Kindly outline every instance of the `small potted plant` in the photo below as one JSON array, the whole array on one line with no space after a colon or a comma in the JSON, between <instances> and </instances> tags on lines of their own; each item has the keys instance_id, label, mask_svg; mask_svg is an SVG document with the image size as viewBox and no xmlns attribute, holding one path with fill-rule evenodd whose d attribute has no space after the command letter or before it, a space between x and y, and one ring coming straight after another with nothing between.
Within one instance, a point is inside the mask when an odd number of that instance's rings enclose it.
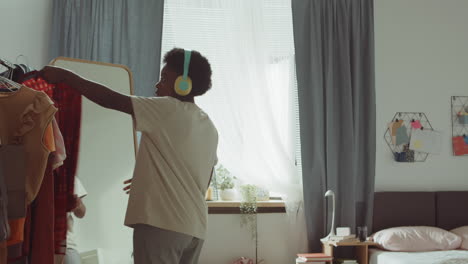
<instances>
[{"instance_id":1,"label":"small potted plant","mask_svg":"<svg viewBox=\"0 0 468 264\"><path fill-rule=\"evenodd\" d=\"M257 186L257 201L269 201L270 199L270 193L268 189L264 187Z\"/></svg>"},{"instance_id":2,"label":"small potted plant","mask_svg":"<svg viewBox=\"0 0 468 264\"><path fill-rule=\"evenodd\" d=\"M221 165L216 169L216 175L218 179L218 186L217 186L220 191L219 195L221 199L227 201L231 201L236 199L237 194L234 188L235 186L234 179L235 181L236 177L233 177L229 171Z\"/></svg>"}]
</instances>

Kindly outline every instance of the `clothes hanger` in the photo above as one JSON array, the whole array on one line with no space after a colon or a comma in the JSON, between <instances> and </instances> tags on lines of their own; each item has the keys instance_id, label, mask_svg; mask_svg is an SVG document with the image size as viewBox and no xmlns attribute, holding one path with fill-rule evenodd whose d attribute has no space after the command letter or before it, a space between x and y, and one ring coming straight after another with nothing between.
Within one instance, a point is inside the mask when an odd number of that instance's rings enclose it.
<instances>
[{"instance_id":1,"label":"clothes hanger","mask_svg":"<svg viewBox=\"0 0 468 264\"><path fill-rule=\"evenodd\" d=\"M11 80L13 76L14 70L16 67L15 65L8 61L4 59L0 58L0 65L2 65L7 68L7 71L1 73L0 76L2 76Z\"/></svg>"},{"instance_id":2,"label":"clothes hanger","mask_svg":"<svg viewBox=\"0 0 468 264\"><path fill-rule=\"evenodd\" d=\"M9 79L2 76L0 76L0 87L9 90L11 92L12 92L21 88L21 85L17 83L10 80Z\"/></svg>"},{"instance_id":3,"label":"clothes hanger","mask_svg":"<svg viewBox=\"0 0 468 264\"><path fill-rule=\"evenodd\" d=\"M9 81L12 78L13 74L13 69L11 66L15 67L7 61L2 60L4 59L0 59L0 64L6 67L7 69L7 71L2 73L0 76L0 87L3 92L13 92L12 86Z\"/></svg>"},{"instance_id":4,"label":"clothes hanger","mask_svg":"<svg viewBox=\"0 0 468 264\"><path fill-rule=\"evenodd\" d=\"M27 57L21 54L17 56L16 60L16 64L14 64L4 59L0 59L0 65L6 66L7 70L6 72L0 73L0 76L3 76L9 79L19 83L23 82L25 79L27 74L31 72L31 69L29 65L29 61ZM35 74L31 75L28 75L28 78L31 78L35 76ZM20 58L23 58L24 63L19 62Z\"/></svg>"},{"instance_id":5,"label":"clothes hanger","mask_svg":"<svg viewBox=\"0 0 468 264\"><path fill-rule=\"evenodd\" d=\"M4 66L10 70L14 70L15 69L15 65L12 63L4 59L0 58L0 64Z\"/></svg>"},{"instance_id":6,"label":"clothes hanger","mask_svg":"<svg viewBox=\"0 0 468 264\"><path fill-rule=\"evenodd\" d=\"M32 71L30 66L29 65L29 61L28 57L22 54L21 54L17 56L16 61L17 64L15 64L16 66L21 68L25 74ZM20 63L19 60L19 58L24 58L25 63Z\"/></svg>"}]
</instances>

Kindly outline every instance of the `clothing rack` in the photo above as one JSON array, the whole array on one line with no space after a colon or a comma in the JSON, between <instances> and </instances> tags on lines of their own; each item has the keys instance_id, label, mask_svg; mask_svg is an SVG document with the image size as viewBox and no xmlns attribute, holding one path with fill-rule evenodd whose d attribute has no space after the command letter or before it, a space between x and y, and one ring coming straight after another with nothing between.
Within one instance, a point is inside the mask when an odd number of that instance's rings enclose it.
<instances>
[{"instance_id":1,"label":"clothing rack","mask_svg":"<svg viewBox=\"0 0 468 264\"><path fill-rule=\"evenodd\" d=\"M70 87L64 85L60 86L60 92L56 92L58 86L48 83L37 75L37 71L30 71L28 66L21 64L15 64L0 58L0 65L4 66L0 73L0 91L4 97L0 102L0 113L8 109L10 118L2 119L0 126L4 131L0 140L1 149L0 164L21 164L17 167L9 166L0 167L0 174L6 179L0 187L7 189L1 192L0 202L8 200L8 210L3 212L0 216L0 220L4 218L3 225L12 231L3 239L0 244L0 263L22 263L26 261L37 263L53 263L57 253L61 256L65 253L68 227L67 222L68 213L74 205L74 183L78 153L78 148L81 114L81 96L73 92ZM25 111L33 111L37 104L40 111L33 115L34 125L19 136L18 140L10 140L16 137L16 132L8 128L17 126L21 116ZM20 166L33 160L39 162L26 165L34 167L33 173L20 171L24 166ZM42 135L42 140L36 140L35 134ZM56 118L56 107L61 109ZM16 92L19 96L7 96ZM29 151L34 148L41 151ZM44 100L45 95L51 100ZM16 162L9 161L14 157ZM43 151L45 145L48 151ZM21 155L22 159L15 159ZM8 199L3 200L5 194ZM0 228L0 237L3 232ZM25 200L17 198L22 196Z\"/></svg>"}]
</instances>

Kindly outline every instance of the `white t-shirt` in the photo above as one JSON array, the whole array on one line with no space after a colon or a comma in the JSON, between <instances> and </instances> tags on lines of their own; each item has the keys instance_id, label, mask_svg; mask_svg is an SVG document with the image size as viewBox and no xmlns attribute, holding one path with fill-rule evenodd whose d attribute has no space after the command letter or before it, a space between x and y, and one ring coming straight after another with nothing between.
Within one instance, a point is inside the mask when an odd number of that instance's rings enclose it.
<instances>
[{"instance_id":1,"label":"white t-shirt","mask_svg":"<svg viewBox=\"0 0 468 264\"><path fill-rule=\"evenodd\" d=\"M69 248L77 250L76 238L76 234L74 232L74 227L73 229L74 222L74 218L73 213L68 213L67 220L67 229L68 227L67 234L67 248ZM88 194L87 193L79 178L75 177L74 190L74 194L78 196L78 198L82 198L86 196Z\"/></svg>"},{"instance_id":2,"label":"white t-shirt","mask_svg":"<svg viewBox=\"0 0 468 264\"><path fill-rule=\"evenodd\" d=\"M168 230L177 232L204 239L206 231L207 219L207 206L205 200L205 194L209 184L212 170L217 161L216 153L218 142L218 134L214 125L206 113L193 103L182 102L172 97L149 98L141 97L132 97L136 130L141 131L142 135L136 163L126 216L125 224L131 227L136 224L145 224Z\"/></svg>"}]
</instances>

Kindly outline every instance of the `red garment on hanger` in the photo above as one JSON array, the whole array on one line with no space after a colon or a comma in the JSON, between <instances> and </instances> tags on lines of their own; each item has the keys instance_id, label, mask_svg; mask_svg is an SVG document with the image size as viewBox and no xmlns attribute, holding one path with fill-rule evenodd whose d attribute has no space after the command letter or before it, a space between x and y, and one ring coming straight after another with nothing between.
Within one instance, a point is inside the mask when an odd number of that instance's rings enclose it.
<instances>
[{"instance_id":1,"label":"red garment on hanger","mask_svg":"<svg viewBox=\"0 0 468 264\"><path fill-rule=\"evenodd\" d=\"M55 183L56 183L55 189L57 193L55 202L56 210L61 210L59 215L56 214L55 225L56 223L56 234L55 239L56 245L56 249L60 249L63 242L66 238L67 228L67 213L74 209L75 202L74 195L74 185L78 159L80 137L81 115L81 95L66 84L58 84L54 92L54 99L56 103L56 107L61 110L56 115L58 125L63 135L66 151L67 158L64 162L63 166L59 167L56 171ZM59 252L64 254L66 252Z\"/></svg>"},{"instance_id":2,"label":"red garment on hanger","mask_svg":"<svg viewBox=\"0 0 468 264\"><path fill-rule=\"evenodd\" d=\"M25 223L24 232L24 239L23 243L22 254L24 257L28 257L30 255L31 243L31 224L32 226L31 219L31 206L29 205L27 209L26 219Z\"/></svg>"},{"instance_id":3,"label":"red garment on hanger","mask_svg":"<svg viewBox=\"0 0 468 264\"><path fill-rule=\"evenodd\" d=\"M55 244L54 233L54 221L55 217L54 210L54 177L52 168L54 156L50 155L48 164L40 190L37 197L31 205L31 222L29 238L30 248L30 263L54 263Z\"/></svg>"}]
</instances>

